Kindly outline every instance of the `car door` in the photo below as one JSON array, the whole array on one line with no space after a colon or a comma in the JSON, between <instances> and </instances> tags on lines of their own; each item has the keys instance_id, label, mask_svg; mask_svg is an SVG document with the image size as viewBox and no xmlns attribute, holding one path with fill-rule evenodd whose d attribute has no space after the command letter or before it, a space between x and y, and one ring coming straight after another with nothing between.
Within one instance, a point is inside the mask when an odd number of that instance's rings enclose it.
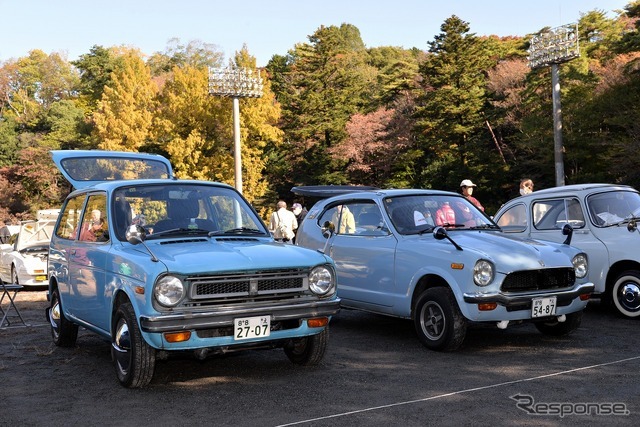
<instances>
[{"instance_id":1,"label":"car door","mask_svg":"<svg viewBox=\"0 0 640 427\"><path fill-rule=\"evenodd\" d=\"M328 253L335 261L338 274L338 294L342 298L343 304L388 313L392 299L388 297L393 287L395 250L398 240L389 232L378 205L372 200L357 200L331 206L324 213L319 222L322 223L326 220L332 220L336 226L336 233L331 239ZM348 224L355 224L354 228Z\"/></svg>"},{"instance_id":2,"label":"car door","mask_svg":"<svg viewBox=\"0 0 640 427\"><path fill-rule=\"evenodd\" d=\"M104 314L108 309L105 294L105 283L106 275L105 271L106 255L110 246L108 227L108 212L105 193L95 193L88 196L83 212L81 221L76 231L74 247L69 249L69 274L70 292L74 294L73 303L73 309L76 316L82 320L104 330L109 330L108 322Z\"/></svg>"}]
</instances>

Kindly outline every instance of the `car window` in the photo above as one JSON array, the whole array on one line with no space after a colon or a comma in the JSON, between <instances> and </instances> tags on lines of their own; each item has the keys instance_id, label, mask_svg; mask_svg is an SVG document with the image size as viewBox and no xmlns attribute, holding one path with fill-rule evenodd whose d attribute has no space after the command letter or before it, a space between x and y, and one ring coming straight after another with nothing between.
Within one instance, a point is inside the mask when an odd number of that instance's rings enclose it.
<instances>
[{"instance_id":1,"label":"car window","mask_svg":"<svg viewBox=\"0 0 640 427\"><path fill-rule=\"evenodd\" d=\"M591 195L587 198L586 203L591 217L595 225L600 226L606 226L616 224L626 218L637 217L640 213L640 194L628 191L615 191L613 192L608 192Z\"/></svg>"},{"instance_id":2,"label":"car window","mask_svg":"<svg viewBox=\"0 0 640 427\"><path fill-rule=\"evenodd\" d=\"M109 240L108 225L108 213L106 207L106 194L89 195L78 235L78 240L86 242L105 242Z\"/></svg>"},{"instance_id":3,"label":"car window","mask_svg":"<svg viewBox=\"0 0 640 427\"><path fill-rule=\"evenodd\" d=\"M577 198L558 198L533 203L534 221L533 226L539 230L544 230L561 229L564 225L568 223L575 229L585 228L585 218L582 207Z\"/></svg>"},{"instance_id":4,"label":"car window","mask_svg":"<svg viewBox=\"0 0 640 427\"><path fill-rule=\"evenodd\" d=\"M320 216L318 222L320 226L327 221L329 221L335 225L335 230L336 234L356 234L356 227L355 216L351 209L355 207L357 208L357 204L346 204L342 204L334 205L330 207Z\"/></svg>"},{"instance_id":5,"label":"car window","mask_svg":"<svg viewBox=\"0 0 640 427\"><path fill-rule=\"evenodd\" d=\"M65 239L72 240L76 238L77 229L80 221L80 214L85 201L85 194L69 199L60 215L59 227L56 230L56 236Z\"/></svg>"},{"instance_id":6,"label":"car window","mask_svg":"<svg viewBox=\"0 0 640 427\"><path fill-rule=\"evenodd\" d=\"M526 208L524 204L517 204L506 210L498 220L498 225L506 232L521 232L526 230L527 225L527 221Z\"/></svg>"}]
</instances>

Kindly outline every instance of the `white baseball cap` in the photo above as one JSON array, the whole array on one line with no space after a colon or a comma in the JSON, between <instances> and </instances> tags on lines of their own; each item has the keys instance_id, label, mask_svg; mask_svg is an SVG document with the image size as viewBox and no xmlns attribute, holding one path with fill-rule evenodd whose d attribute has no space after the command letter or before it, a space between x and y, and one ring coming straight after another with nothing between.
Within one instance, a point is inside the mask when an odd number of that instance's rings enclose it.
<instances>
[{"instance_id":1,"label":"white baseball cap","mask_svg":"<svg viewBox=\"0 0 640 427\"><path fill-rule=\"evenodd\" d=\"M467 179L466 179L461 182L460 187L476 187L476 186L471 180Z\"/></svg>"}]
</instances>

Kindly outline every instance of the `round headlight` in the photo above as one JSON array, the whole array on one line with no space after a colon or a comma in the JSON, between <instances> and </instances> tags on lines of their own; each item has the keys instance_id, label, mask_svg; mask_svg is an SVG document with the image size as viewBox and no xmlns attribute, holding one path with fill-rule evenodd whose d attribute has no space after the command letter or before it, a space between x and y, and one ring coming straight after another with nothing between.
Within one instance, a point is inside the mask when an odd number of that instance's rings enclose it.
<instances>
[{"instance_id":1,"label":"round headlight","mask_svg":"<svg viewBox=\"0 0 640 427\"><path fill-rule=\"evenodd\" d=\"M578 278L583 278L587 276L588 270L588 263L586 254L581 253L573 257L572 262L577 279Z\"/></svg>"},{"instance_id":2,"label":"round headlight","mask_svg":"<svg viewBox=\"0 0 640 427\"><path fill-rule=\"evenodd\" d=\"M494 268L492 263L488 261L484 260L480 260L475 263L473 274L473 279L475 284L479 286L486 286L490 284L493 280L494 276Z\"/></svg>"},{"instance_id":3,"label":"round headlight","mask_svg":"<svg viewBox=\"0 0 640 427\"><path fill-rule=\"evenodd\" d=\"M320 266L314 268L311 272L309 276L309 289L314 293L318 295L325 295L333 291L335 287L335 282L334 275L332 270L326 266Z\"/></svg>"},{"instance_id":4,"label":"round headlight","mask_svg":"<svg viewBox=\"0 0 640 427\"><path fill-rule=\"evenodd\" d=\"M154 290L154 295L157 302L166 307L171 307L178 304L184 296L185 292L184 286L181 280L173 276L163 276L156 284Z\"/></svg>"}]
</instances>

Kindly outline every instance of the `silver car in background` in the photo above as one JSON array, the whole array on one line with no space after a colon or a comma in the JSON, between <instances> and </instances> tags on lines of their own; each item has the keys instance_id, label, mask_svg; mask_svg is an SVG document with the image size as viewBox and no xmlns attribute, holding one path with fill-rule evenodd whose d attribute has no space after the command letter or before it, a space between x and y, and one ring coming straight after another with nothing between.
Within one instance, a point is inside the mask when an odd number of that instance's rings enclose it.
<instances>
[{"instance_id":1,"label":"silver car in background","mask_svg":"<svg viewBox=\"0 0 640 427\"><path fill-rule=\"evenodd\" d=\"M640 193L630 186L603 184L576 184L536 191L528 195L516 198L503 205L495 215L495 220L505 232L522 237L558 242L563 239L558 230L568 223L574 228L571 244L586 252L589 261L590 279L595 285L595 291L604 301L612 303L620 314L632 318L640 316L640 237L638 233L637 222L640 217Z\"/></svg>"}]
</instances>

